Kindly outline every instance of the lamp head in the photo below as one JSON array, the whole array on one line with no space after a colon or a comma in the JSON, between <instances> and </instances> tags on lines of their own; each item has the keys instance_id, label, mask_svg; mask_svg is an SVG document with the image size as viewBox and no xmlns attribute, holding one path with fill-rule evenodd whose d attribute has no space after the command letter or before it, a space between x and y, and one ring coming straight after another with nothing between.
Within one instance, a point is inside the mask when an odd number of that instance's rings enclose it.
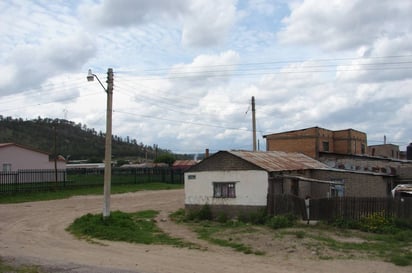
<instances>
[{"instance_id":1,"label":"lamp head","mask_svg":"<svg viewBox=\"0 0 412 273\"><path fill-rule=\"evenodd\" d=\"M87 81L91 82L89 81L94 81L94 76L91 70L91 69L88 70Z\"/></svg>"}]
</instances>

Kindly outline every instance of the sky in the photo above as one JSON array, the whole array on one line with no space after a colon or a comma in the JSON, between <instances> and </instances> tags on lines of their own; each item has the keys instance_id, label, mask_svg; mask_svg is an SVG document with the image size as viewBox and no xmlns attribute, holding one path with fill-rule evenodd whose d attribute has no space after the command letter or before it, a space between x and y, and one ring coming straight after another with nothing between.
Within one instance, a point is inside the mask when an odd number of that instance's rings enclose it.
<instances>
[{"instance_id":1,"label":"sky","mask_svg":"<svg viewBox=\"0 0 412 273\"><path fill-rule=\"evenodd\" d=\"M0 115L23 119L50 118L67 119L102 132L106 131L106 92L97 81L89 82L85 79L90 68L106 88L107 68L114 70L113 111L113 134L177 153L201 153L208 149L212 152L234 149L251 150L253 141L251 97L255 96L258 149L266 150L264 135L317 126L331 130L354 129L367 133L369 145L383 144L385 136L388 143L399 145L403 151L412 139L412 0L306 0L302 1L272 0L97 0L72 1L58 0L1 0L0 8Z\"/></svg>"}]
</instances>

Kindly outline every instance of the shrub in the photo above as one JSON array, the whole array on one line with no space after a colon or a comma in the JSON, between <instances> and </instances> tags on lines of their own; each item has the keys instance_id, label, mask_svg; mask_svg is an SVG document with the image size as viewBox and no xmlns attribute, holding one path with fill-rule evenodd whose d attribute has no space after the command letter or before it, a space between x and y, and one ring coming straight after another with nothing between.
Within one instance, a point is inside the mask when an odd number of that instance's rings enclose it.
<instances>
[{"instance_id":1,"label":"shrub","mask_svg":"<svg viewBox=\"0 0 412 273\"><path fill-rule=\"evenodd\" d=\"M188 214L186 216L186 220L190 221L197 220L212 220L213 218L211 209L209 205L207 204L206 204L199 209L200 210L194 211L195 210L188 212Z\"/></svg>"},{"instance_id":2,"label":"shrub","mask_svg":"<svg viewBox=\"0 0 412 273\"><path fill-rule=\"evenodd\" d=\"M360 229L363 231L375 233L391 233L395 231L396 229L395 225L393 224L393 220L386 217L378 213L374 213L361 219L359 225L360 223Z\"/></svg>"},{"instance_id":3,"label":"shrub","mask_svg":"<svg viewBox=\"0 0 412 273\"><path fill-rule=\"evenodd\" d=\"M291 227L294 225L295 221L292 216L286 215L277 215L279 216L275 216L267 220L266 225L274 229L277 229Z\"/></svg>"},{"instance_id":4,"label":"shrub","mask_svg":"<svg viewBox=\"0 0 412 273\"><path fill-rule=\"evenodd\" d=\"M216 220L221 223L226 223L228 221L228 217L226 213L222 212L220 212L217 217Z\"/></svg>"},{"instance_id":5,"label":"shrub","mask_svg":"<svg viewBox=\"0 0 412 273\"><path fill-rule=\"evenodd\" d=\"M360 226L359 221L345 219L343 218L336 218L336 219L332 221L331 225L339 228L348 229L360 229Z\"/></svg>"},{"instance_id":6,"label":"shrub","mask_svg":"<svg viewBox=\"0 0 412 273\"><path fill-rule=\"evenodd\" d=\"M247 213L240 213L238 217L238 220L244 223L249 223L258 225L262 225L266 223L267 219L267 214L265 209L260 209L258 210L253 212Z\"/></svg>"}]
</instances>

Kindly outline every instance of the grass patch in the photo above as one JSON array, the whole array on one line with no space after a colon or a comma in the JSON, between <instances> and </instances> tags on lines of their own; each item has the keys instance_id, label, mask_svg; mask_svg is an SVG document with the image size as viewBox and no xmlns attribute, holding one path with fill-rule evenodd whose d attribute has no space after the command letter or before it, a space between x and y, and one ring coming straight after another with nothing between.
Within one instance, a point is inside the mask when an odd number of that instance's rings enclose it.
<instances>
[{"instance_id":1,"label":"grass patch","mask_svg":"<svg viewBox=\"0 0 412 273\"><path fill-rule=\"evenodd\" d=\"M265 254L261 251L254 250L251 246L243 243L226 234L234 234L251 233L251 227L241 222L237 222L229 221L225 223L205 221L201 221L195 228L194 226L194 231L198 234L199 238L220 246L229 247L237 251L247 254L263 255Z\"/></svg>"},{"instance_id":2,"label":"grass patch","mask_svg":"<svg viewBox=\"0 0 412 273\"><path fill-rule=\"evenodd\" d=\"M229 247L237 251L247 254L264 255L265 253L261 251L253 249L251 246L240 242L232 236L234 234L243 234L252 233L256 231L252 225L246 224L240 221L236 221L228 220L225 215L218 215L217 221L206 220L211 218L208 211L210 209L206 206L200 210L186 214L184 209L180 209L170 215L171 219L177 223L183 223L189 226L198 234L198 238L205 240L213 244L225 247ZM232 235L226 235L231 233Z\"/></svg>"},{"instance_id":3,"label":"grass patch","mask_svg":"<svg viewBox=\"0 0 412 273\"><path fill-rule=\"evenodd\" d=\"M103 186L101 185L99 186L87 187L83 187L71 189L66 189L55 191L42 192L22 193L17 194L13 195L0 195L0 204L11 203L19 203L26 202L43 201L61 199L70 198L68 197L83 195L103 195ZM180 184L152 183L145 183L143 184L136 184L114 185L111 186L111 193L116 194L130 192L135 192L145 190L155 190L178 189L182 189L184 185Z\"/></svg>"},{"instance_id":4,"label":"grass patch","mask_svg":"<svg viewBox=\"0 0 412 273\"><path fill-rule=\"evenodd\" d=\"M102 214L87 214L75 220L67 229L70 232L76 236L83 239L88 239L92 238L115 241L122 241L132 243L170 245L178 247L187 247L192 248L196 245L184 241L181 239L171 237L160 230L157 226L154 220L158 213L157 211L149 210L132 213L126 213L119 211L110 212L111 214L107 219L103 219Z\"/></svg>"},{"instance_id":5,"label":"grass patch","mask_svg":"<svg viewBox=\"0 0 412 273\"><path fill-rule=\"evenodd\" d=\"M390 262L400 266L405 266L412 265L412 230L406 230L393 234L376 234L353 230L344 230L333 228L323 225L319 225L290 230L286 229L281 233L288 235L294 235L299 238L303 238L310 239L310 243L306 242L306 246L310 249L315 250L321 260L326 256L322 252L335 251L335 257L352 258L361 255L365 257L375 258ZM301 231L304 236L300 236ZM329 259L334 257L327 256Z\"/></svg>"},{"instance_id":6,"label":"grass patch","mask_svg":"<svg viewBox=\"0 0 412 273\"><path fill-rule=\"evenodd\" d=\"M390 262L399 266L405 266L412 265L412 230L408 221L398 225L394 229L390 229L392 233L373 233L360 230L348 229L346 225L332 226L321 222L314 226L303 224L298 224L293 217L285 216L279 216L267 218L265 225L256 225L250 222L246 223L239 221L228 220L222 221L217 216L216 221L202 220L192 214L186 214L182 208L171 215L172 219L178 223L183 223L189 226L198 234L199 238L221 246L228 247L247 254L253 253L259 255L265 254L259 250L262 246L252 240L258 236L268 236L267 241L275 245L283 245L283 249L293 248L295 244L305 248L322 260L339 259L375 259ZM265 250L268 254L271 250L266 248ZM373 223L368 226L377 226Z\"/></svg>"}]
</instances>

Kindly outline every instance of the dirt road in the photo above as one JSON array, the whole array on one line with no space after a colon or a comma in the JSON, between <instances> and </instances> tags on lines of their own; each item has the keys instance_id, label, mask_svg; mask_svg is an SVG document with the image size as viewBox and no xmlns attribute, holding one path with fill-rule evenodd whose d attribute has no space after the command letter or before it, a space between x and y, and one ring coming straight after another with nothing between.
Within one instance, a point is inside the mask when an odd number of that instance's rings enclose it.
<instances>
[{"instance_id":1,"label":"dirt road","mask_svg":"<svg viewBox=\"0 0 412 273\"><path fill-rule=\"evenodd\" d=\"M179 273L200 273L231 272L235 273L248 272L272 273L289 272L334 272L338 273L357 272L368 273L393 272L411 272L411 267L400 267L384 262L360 260L329 260L325 261L307 257L302 257L285 259L283 255L273 257L250 255L246 255L227 248L215 246L209 246L207 251L184 249L167 246L144 245L105 241L104 244L95 244L77 239L64 230L76 218L88 213L101 213L103 201L101 196L81 196L62 200L4 205L0 205L0 256L22 262L45 266L51 272L100 272ZM128 212L150 209L161 210L161 218L176 210L183 207L183 190L168 190L166 191L146 191L116 195L112 195L112 210L120 210ZM189 230L169 222L159 223L160 227L172 234L195 240L195 236Z\"/></svg>"}]
</instances>

